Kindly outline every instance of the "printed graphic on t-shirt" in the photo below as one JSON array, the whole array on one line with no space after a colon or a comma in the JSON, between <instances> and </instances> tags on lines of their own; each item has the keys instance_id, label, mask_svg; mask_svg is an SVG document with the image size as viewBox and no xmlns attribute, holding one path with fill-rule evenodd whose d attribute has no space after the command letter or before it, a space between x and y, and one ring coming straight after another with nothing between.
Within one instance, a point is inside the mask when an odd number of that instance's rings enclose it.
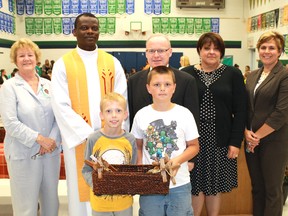
<instances>
[{"instance_id":1,"label":"printed graphic on t-shirt","mask_svg":"<svg viewBox=\"0 0 288 216\"><path fill-rule=\"evenodd\" d=\"M180 150L179 149L177 145L177 140L178 138L176 133L177 123L176 121L171 121L170 125L165 125L163 119L159 119L150 123L148 127L145 132L144 132L147 139L146 145L145 147L148 152L149 152L150 156L150 158L154 160L158 160L165 156L166 153L170 158L172 153L174 151Z\"/></svg>"},{"instance_id":2,"label":"printed graphic on t-shirt","mask_svg":"<svg viewBox=\"0 0 288 216\"><path fill-rule=\"evenodd\" d=\"M129 164L131 163L132 155L132 147L128 140L122 137L118 139L114 139L112 140L103 136L97 140L97 141L93 148L93 155L97 158L101 157L105 160L110 164Z\"/></svg>"},{"instance_id":3,"label":"printed graphic on t-shirt","mask_svg":"<svg viewBox=\"0 0 288 216\"><path fill-rule=\"evenodd\" d=\"M124 153L118 150L114 150L112 149L102 154L102 158L107 161L111 164L125 164L126 162Z\"/></svg>"}]
</instances>

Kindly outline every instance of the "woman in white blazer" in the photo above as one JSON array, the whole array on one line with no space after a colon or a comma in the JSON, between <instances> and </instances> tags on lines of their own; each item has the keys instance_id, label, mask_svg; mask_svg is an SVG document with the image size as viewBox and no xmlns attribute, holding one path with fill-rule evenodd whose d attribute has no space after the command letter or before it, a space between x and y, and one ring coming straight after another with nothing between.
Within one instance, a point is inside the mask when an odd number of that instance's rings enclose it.
<instances>
[{"instance_id":1,"label":"woman in white blazer","mask_svg":"<svg viewBox=\"0 0 288 216\"><path fill-rule=\"evenodd\" d=\"M41 216L57 216L59 207L58 194L58 183L60 167L60 154L61 150L60 143L61 139L59 130L55 120L50 101L50 81L39 77L35 70L36 63L40 58L40 51L38 46L29 39L21 39L12 44L10 56L12 62L15 63L19 70L17 74L12 78L4 82L0 91L0 112L6 132L4 140L4 152L7 163L10 180L12 203L14 216L37 216L38 201L40 204L40 212Z\"/></svg>"}]
</instances>

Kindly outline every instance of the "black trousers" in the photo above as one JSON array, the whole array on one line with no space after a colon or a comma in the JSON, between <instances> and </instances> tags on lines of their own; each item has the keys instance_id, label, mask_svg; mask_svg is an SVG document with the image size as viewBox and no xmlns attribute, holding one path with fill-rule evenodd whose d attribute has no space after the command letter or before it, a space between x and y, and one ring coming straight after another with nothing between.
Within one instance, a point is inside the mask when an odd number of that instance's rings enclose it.
<instances>
[{"instance_id":1,"label":"black trousers","mask_svg":"<svg viewBox=\"0 0 288 216\"><path fill-rule=\"evenodd\" d=\"M288 160L288 140L284 141L277 141L267 140L263 142L260 142L259 146L254 149L256 151L253 153L246 153L246 159L251 180L252 186L253 212L253 216L282 216L283 206L283 197L282 188L284 176L285 168L287 164Z\"/></svg>"}]
</instances>

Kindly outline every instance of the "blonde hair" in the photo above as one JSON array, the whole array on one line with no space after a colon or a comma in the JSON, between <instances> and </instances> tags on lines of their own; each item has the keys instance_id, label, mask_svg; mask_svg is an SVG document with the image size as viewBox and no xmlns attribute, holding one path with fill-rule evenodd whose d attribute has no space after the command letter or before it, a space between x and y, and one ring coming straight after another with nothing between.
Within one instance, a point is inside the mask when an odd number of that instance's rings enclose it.
<instances>
[{"instance_id":1,"label":"blonde hair","mask_svg":"<svg viewBox=\"0 0 288 216\"><path fill-rule=\"evenodd\" d=\"M10 59L12 63L16 64L17 54L18 49L23 48L29 48L33 51L34 51L36 59L36 62L40 61L41 56L41 52L38 46L31 40L27 38L21 38L12 45L10 53Z\"/></svg>"},{"instance_id":2,"label":"blonde hair","mask_svg":"<svg viewBox=\"0 0 288 216\"><path fill-rule=\"evenodd\" d=\"M189 56L188 58L188 56L184 56L184 55L180 57L180 63L182 67L190 66Z\"/></svg>"},{"instance_id":3,"label":"blonde hair","mask_svg":"<svg viewBox=\"0 0 288 216\"><path fill-rule=\"evenodd\" d=\"M256 46L258 50L262 44L271 40L274 39L277 47L281 54L284 50L285 43L284 36L279 33L275 31L269 31L264 33L260 36L260 37L258 41Z\"/></svg>"},{"instance_id":4,"label":"blonde hair","mask_svg":"<svg viewBox=\"0 0 288 216\"><path fill-rule=\"evenodd\" d=\"M127 102L125 98L120 94L115 92L110 92L106 94L102 99L100 103L100 108L101 112L103 111L106 104L108 102L114 101L117 102L122 105L125 111L127 110Z\"/></svg>"}]
</instances>

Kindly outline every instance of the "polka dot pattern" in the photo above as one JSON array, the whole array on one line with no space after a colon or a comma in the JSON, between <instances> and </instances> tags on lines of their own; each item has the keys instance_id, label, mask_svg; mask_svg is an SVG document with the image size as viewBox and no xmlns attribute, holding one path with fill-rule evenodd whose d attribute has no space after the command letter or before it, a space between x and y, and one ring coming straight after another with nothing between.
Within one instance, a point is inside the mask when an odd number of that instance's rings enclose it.
<instances>
[{"instance_id":1,"label":"polka dot pattern","mask_svg":"<svg viewBox=\"0 0 288 216\"><path fill-rule=\"evenodd\" d=\"M202 191L206 196L211 195L215 195L221 192L228 192L232 190L232 188L237 187L237 159L227 159L228 147L221 147L217 146L216 131L215 123L216 119L216 111L215 104L213 100L213 95L209 88L211 84L217 81L221 76L226 67L227 66L223 65L215 71L208 73L206 73L200 70L195 69L199 79L206 85L206 89L201 102L200 103L200 129L199 131L200 135L199 139L200 147L200 151L197 157L196 165L191 173L192 193L194 195L198 195Z\"/></svg>"}]
</instances>

